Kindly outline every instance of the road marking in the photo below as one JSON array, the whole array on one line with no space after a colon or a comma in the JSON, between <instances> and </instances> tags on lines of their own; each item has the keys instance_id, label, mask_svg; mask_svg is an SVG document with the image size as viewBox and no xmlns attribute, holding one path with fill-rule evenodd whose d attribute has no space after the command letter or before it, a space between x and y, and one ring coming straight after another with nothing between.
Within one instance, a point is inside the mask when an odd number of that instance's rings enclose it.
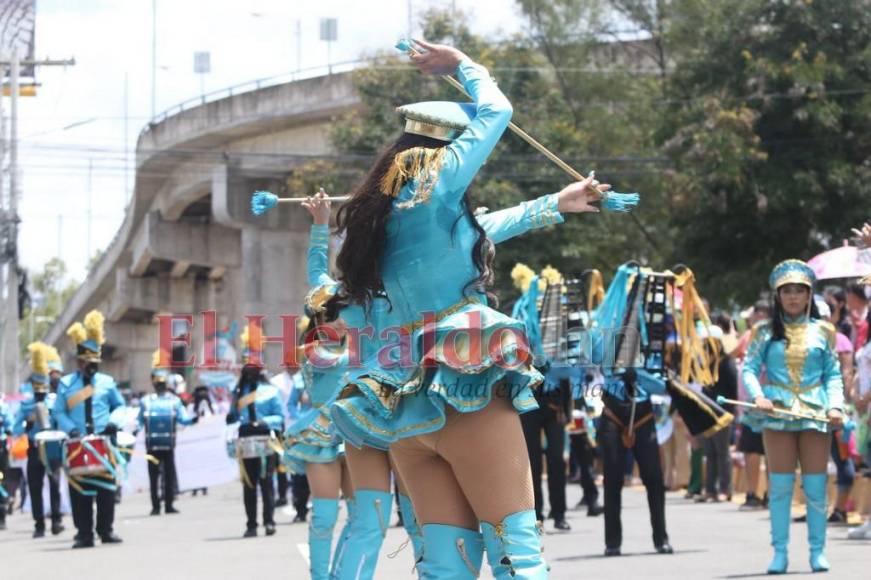
<instances>
[{"instance_id":1,"label":"road marking","mask_svg":"<svg viewBox=\"0 0 871 580\"><path fill-rule=\"evenodd\" d=\"M307 564L310 564L309 551L308 544L304 543L297 544L297 548L300 554Z\"/></svg>"}]
</instances>

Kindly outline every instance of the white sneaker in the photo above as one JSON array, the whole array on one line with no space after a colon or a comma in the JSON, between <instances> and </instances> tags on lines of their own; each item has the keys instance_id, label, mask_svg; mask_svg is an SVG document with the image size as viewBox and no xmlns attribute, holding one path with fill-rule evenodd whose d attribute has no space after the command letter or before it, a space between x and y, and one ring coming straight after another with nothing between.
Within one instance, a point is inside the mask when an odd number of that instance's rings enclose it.
<instances>
[{"instance_id":1,"label":"white sneaker","mask_svg":"<svg viewBox=\"0 0 871 580\"><path fill-rule=\"evenodd\" d=\"M847 539L854 539L858 540L871 539L871 518L869 518L864 524L856 528L849 530L847 534Z\"/></svg>"}]
</instances>

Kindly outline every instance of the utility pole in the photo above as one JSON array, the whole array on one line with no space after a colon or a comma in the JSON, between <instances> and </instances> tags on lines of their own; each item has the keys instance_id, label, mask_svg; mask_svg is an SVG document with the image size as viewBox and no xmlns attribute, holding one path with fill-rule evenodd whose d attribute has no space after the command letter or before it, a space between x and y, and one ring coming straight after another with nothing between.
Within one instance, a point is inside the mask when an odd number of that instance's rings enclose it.
<instances>
[{"instance_id":1,"label":"utility pole","mask_svg":"<svg viewBox=\"0 0 871 580\"><path fill-rule=\"evenodd\" d=\"M156 62L157 46L157 36L156 32L157 20L157 0L152 0L152 60L151 83L151 114L152 120L156 115L156 70L157 66Z\"/></svg>"},{"instance_id":2,"label":"utility pole","mask_svg":"<svg viewBox=\"0 0 871 580\"><path fill-rule=\"evenodd\" d=\"M124 79L124 113L124 140L124 182L125 202L129 203L130 199L129 176L129 131L128 127L129 121L129 92L128 73L125 72Z\"/></svg>"},{"instance_id":3,"label":"utility pole","mask_svg":"<svg viewBox=\"0 0 871 580\"><path fill-rule=\"evenodd\" d=\"M87 222L86 226L87 232L87 246L86 263L89 268L92 252L92 236L91 232L92 228L92 178L93 160L89 158L87 185Z\"/></svg>"},{"instance_id":4,"label":"utility pole","mask_svg":"<svg viewBox=\"0 0 871 580\"><path fill-rule=\"evenodd\" d=\"M0 73L9 69L10 115L8 147L2 113L2 92L0 92L0 169L5 158L5 150L9 150L9 189L8 202L0 213L0 271L3 275L3 286L0 290L0 382L0 392L13 392L17 389L19 378L19 291L17 234L18 230L18 203L21 195L18 161L18 99L20 95L20 66L68 66L76 64L74 59L55 60L47 59L41 60L21 59L16 48L11 55L5 55L0 62ZM2 179L0 179L0 200L2 200Z\"/></svg>"},{"instance_id":5,"label":"utility pole","mask_svg":"<svg viewBox=\"0 0 871 580\"><path fill-rule=\"evenodd\" d=\"M8 214L6 218L6 246L3 253L5 263L6 281L5 295L6 301L3 314L6 319L3 330L3 343L2 347L4 383L3 389L6 393L14 391L19 377L19 347L18 339L19 331L18 252L17 245L18 223L18 169L17 165L18 135L17 126L20 61L18 50L14 48L10 65L10 93L11 97L10 118L9 167L9 193Z\"/></svg>"},{"instance_id":6,"label":"utility pole","mask_svg":"<svg viewBox=\"0 0 871 580\"><path fill-rule=\"evenodd\" d=\"M297 71L300 71L302 67L301 66L302 44L301 39L301 20L296 18L296 67Z\"/></svg>"}]
</instances>

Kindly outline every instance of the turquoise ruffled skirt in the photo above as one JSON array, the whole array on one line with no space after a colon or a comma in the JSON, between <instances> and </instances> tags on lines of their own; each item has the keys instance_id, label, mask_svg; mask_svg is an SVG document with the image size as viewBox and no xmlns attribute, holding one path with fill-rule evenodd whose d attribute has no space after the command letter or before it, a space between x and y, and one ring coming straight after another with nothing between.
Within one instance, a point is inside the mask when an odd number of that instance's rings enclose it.
<instances>
[{"instance_id":1,"label":"turquoise ruffled skirt","mask_svg":"<svg viewBox=\"0 0 871 580\"><path fill-rule=\"evenodd\" d=\"M811 419L802 419L774 416L770 416L762 413L752 412L748 412L743 416L742 423L758 433L766 429L781 431L793 431L816 430L824 433L828 433L828 425L824 422Z\"/></svg>"},{"instance_id":2,"label":"turquoise ruffled skirt","mask_svg":"<svg viewBox=\"0 0 871 580\"><path fill-rule=\"evenodd\" d=\"M328 407L312 408L302 417L285 430L284 453L283 460L293 473L305 474L305 463L331 463L343 455L344 451L342 439L338 435L330 418Z\"/></svg>"},{"instance_id":3,"label":"turquoise ruffled skirt","mask_svg":"<svg viewBox=\"0 0 871 580\"><path fill-rule=\"evenodd\" d=\"M417 364L412 368L380 368L377 358L364 362L363 368L350 376L351 394L336 401L331 405L330 414L337 431L345 441L358 447L365 445L384 450L398 440L439 430L445 423L447 405L462 413L476 412L487 406L495 396L509 397L519 414L538 408L532 390L543 381L543 376L531 366L531 357L519 363L525 343L524 324L479 303L469 303L439 320L434 329L417 329L412 336L413 359ZM470 334L480 336L480 340L471 339L469 334L470 321L475 321L479 330Z\"/></svg>"}]
</instances>

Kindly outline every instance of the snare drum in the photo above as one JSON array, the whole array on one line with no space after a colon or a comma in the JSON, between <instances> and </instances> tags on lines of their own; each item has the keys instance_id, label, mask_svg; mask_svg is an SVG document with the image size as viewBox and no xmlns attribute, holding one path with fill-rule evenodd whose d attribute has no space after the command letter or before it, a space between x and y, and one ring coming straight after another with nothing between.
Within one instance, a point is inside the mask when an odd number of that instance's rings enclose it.
<instances>
[{"instance_id":1,"label":"snare drum","mask_svg":"<svg viewBox=\"0 0 871 580\"><path fill-rule=\"evenodd\" d=\"M62 463L63 457L63 447L67 437L66 432L55 430L40 431L35 436L35 442L43 462L49 469L53 469L57 467Z\"/></svg>"},{"instance_id":2,"label":"snare drum","mask_svg":"<svg viewBox=\"0 0 871 580\"><path fill-rule=\"evenodd\" d=\"M239 438L237 444L239 449L239 453L243 459L249 459L266 457L274 452L270 446L271 436L267 435L253 435Z\"/></svg>"},{"instance_id":3,"label":"snare drum","mask_svg":"<svg viewBox=\"0 0 871 580\"><path fill-rule=\"evenodd\" d=\"M174 448L175 419L172 413L163 413L151 412L145 415L146 441L146 448L149 450L170 450Z\"/></svg>"},{"instance_id":4,"label":"snare drum","mask_svg":"<svg viewBox=\"0 0 871 580\"><path fill-rule=\"evenodd\" d=\"M99 435L92 435L81 438L69 439L65 442L67 468L70 475L77 476L94 474L108 471L105 464L111 465L110 455L110 441L108 437ZM90 448L86 447L84 443L88 444Z\"/></svg>"}]
</instances>

